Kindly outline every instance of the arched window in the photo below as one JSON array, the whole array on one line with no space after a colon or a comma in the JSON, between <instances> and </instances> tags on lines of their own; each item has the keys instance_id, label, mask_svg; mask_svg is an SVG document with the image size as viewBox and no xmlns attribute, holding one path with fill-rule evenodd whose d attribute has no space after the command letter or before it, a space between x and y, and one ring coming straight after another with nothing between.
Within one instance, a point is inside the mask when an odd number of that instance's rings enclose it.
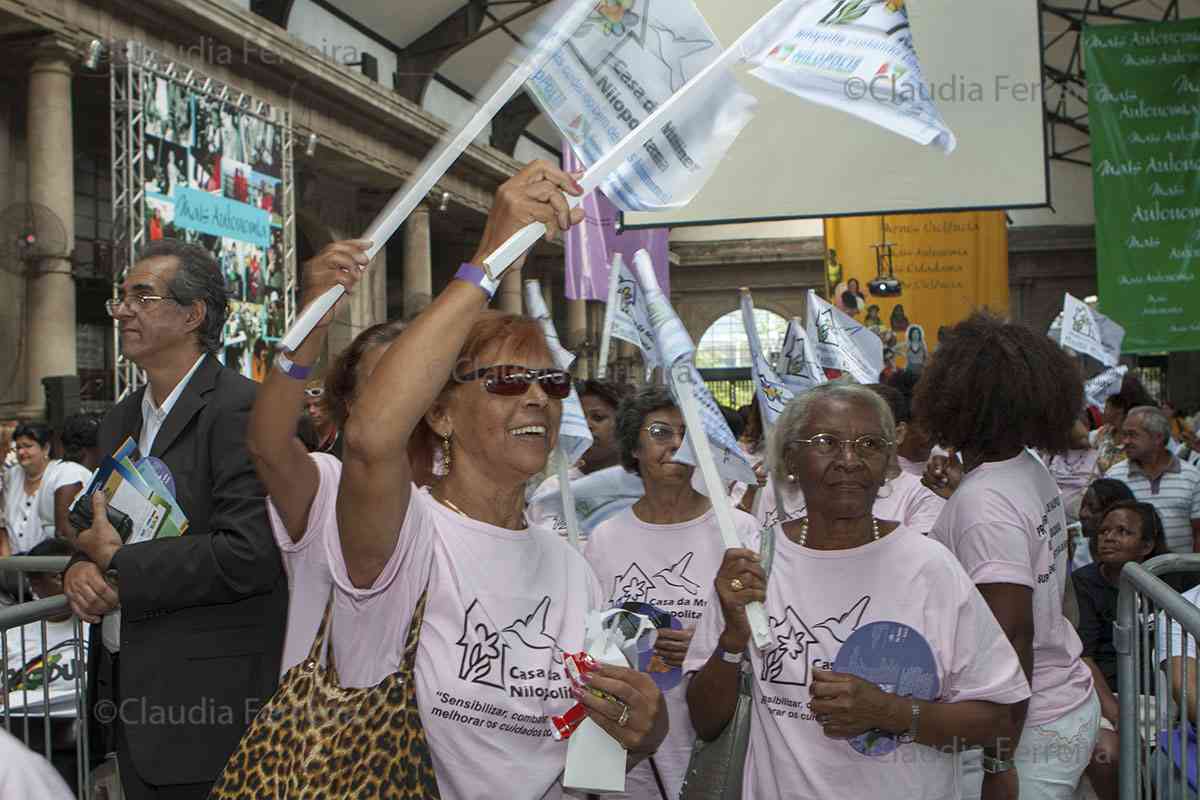
<instances>
[{"instance_id":1,"label":"arched window","mask_svg":"<svg viewBox=\"0 0 1200 800\"><path fill-rule=\"evenodd\" d=\"M714 322L702 336L697 349L696 364L699 369L749 369L751 365L749 342L743 323L741 310L728 313ZM788 323L785 318L768 310L757 308L754 312L755 322L759 338L767 358L773 362L782 345Z\"/></svg>"}]
</instances>

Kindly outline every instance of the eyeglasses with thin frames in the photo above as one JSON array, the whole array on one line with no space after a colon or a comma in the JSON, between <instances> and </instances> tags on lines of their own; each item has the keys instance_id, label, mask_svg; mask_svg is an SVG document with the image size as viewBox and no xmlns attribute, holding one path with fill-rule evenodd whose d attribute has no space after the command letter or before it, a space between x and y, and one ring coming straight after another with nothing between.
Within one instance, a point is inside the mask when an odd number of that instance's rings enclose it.
<instances>
[{"instance_id":1,"label":"eyeglasses with thin frames","mask_svg":"<svg viewBox=\"0 0 1200 800\"><path fill-rule=\"evenodd\" d=\"M152 295L148 294L140 295L135 295L112 298L105 301L105 307L110 317L116 317L122 305L132 313L140 313L146 310L154 303L166 300L178 302L175 298L168 296Z\"/></svg>"},{"instance_id":2,"label":"eyeglasses with thin frames","mask_svg":"<svg viewBox=\"0 0 1200 800\"><path fill-rule=\"evenodd\" d=\"M854 439L841 439L831 434L817 434L807 439L793 439L790 444L811 447L814 452L824 457L830 457L845 449L849 449L863 460L870 460L877 459L885 455L895 443L880 435L867 434Z\"/></svg>"},{"instance_id":3,"label":"eyeglasses with thin frames","mask_svg":"<svg viewBox=\"0 0 1200 800\"><path fill-rule=\"evenodd\" d=\"M654 422L643 428L650 436L653 441L661 443L673 442L677 436L681 440L686 436L686 426L682 426L678 429L666 423L658 422Z\"/></svg>"}]
</instances>

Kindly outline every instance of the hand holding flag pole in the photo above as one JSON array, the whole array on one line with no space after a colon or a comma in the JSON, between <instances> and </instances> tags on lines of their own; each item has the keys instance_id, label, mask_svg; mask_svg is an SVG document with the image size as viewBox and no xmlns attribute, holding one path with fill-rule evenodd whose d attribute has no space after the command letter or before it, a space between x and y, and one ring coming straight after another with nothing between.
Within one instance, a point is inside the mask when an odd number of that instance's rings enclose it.
<instances>
[{"instance_id":1,"label":"hand holding flag pole","mask_svg":"<svg viewBox=\"0 0 1200 800\"><path fill-rule=\"evenodd\" d=\"M542 19L557 19L549 31L511 73L503 77L489 96L486 87L479 95L489 97L466 124L429 154L411 178L396 192L360 238L370 240L372 244L365 254L371 259L382 249L415 208L430 192L458 158L483 131L501 109L577 30L594 8L594 0L564 0L542 14ZM340 285L329 289L303 311L279 343L280 350L294 352L318 323L346 292ZM488 275L496 279L525 249L515 254L503 267Z\"/></svg>"},{"instance_id":2,"label":"hand holding flag pole","mask_svg":"<svg viewBox=\"0 0 1200 800\"><path fill-rule=\"evenodd\" d=\"M724 546L728 549L744 547L737 535L730 502L725 483L719 473L710 440L710 426L706 425L702 409L695 393L698 375L692 362L694 350L681 322L657 285L654 269L648 254L643 250L635 255L636 274L647 298L663 364L668 367L672 391L683 415L687 431L687 440L691 445L716 517ZM746 610L754 642L761 650L771 643L767 616L763 604L758 602L747 605ZM723 453L723 461L729 454Z\"/></svg>"},{"instance_id":3,"label":"hand holding flag pole","mask_svg":"<svg viewBox=\"0 0 1200 800\"><path fill-rule=\"evenodd\" d=\"M632 155L642 149L645 144L664 123L671 121L671 114L698 90L707 89L709 80L755 53L778 26L808 0L783 0L740 36L736 41L719 56L699 71L666 101L661 104L609 151L593 163L580 180L585 195L601 186L604 180ZM485 260L484 270L494 277L547 233L545 227L540 223L533 223L513 236ZM582 198L567 198L573 209L582 202Z\"/></svg>"}]
</instances>

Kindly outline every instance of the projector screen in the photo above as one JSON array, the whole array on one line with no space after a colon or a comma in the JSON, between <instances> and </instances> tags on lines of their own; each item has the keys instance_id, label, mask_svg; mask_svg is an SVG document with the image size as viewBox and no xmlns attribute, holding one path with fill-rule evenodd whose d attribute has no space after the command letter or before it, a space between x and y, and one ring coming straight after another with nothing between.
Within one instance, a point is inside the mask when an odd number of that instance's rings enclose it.
<instances>
[{"instance_id":1,"label":"projector screen","mask_svg":"<svg viewBox=\"0 0 1200 800\"><path fill-rule=\"evenodd\" d=\"M760 101L758 111L704 189L687 207L663 213L625 213L626 227L698 225L863 214L1045 206L1050 203L1041 84L1040 20L1037 1L967 2L960 0L907 0L914 44L935 102L959 144L949 156L843 112L808 102L742 72L737 80ZM725 47L775 4L776 0L694 0Z\"/></svg>"}]
</instances>

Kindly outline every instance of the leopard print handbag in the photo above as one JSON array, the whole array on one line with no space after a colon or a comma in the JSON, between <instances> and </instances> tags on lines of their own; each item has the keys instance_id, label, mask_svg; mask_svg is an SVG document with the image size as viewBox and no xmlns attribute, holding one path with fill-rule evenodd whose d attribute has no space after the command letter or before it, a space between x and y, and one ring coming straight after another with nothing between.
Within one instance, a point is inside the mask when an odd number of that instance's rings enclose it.
<instances>
[{"instance_id":1,"label":"leopard print handbag","mask_svg":"<svg viewBox=\"0 0 1200 800\"><path fill-rule=\"evenodd\" d=\"M331 618L332 594L307 659L288 670L274 695L257 714L209 795L210 800L245 800L311 798L326 800L426 800L440 797L428 745L418 711L415 683L415 660L426 600L424 592L414 611L406 639L401 669L375 686L362 689L341 688L334 662L331 635L324 667L320 660Z\"/></svg>"}]
</instances>

